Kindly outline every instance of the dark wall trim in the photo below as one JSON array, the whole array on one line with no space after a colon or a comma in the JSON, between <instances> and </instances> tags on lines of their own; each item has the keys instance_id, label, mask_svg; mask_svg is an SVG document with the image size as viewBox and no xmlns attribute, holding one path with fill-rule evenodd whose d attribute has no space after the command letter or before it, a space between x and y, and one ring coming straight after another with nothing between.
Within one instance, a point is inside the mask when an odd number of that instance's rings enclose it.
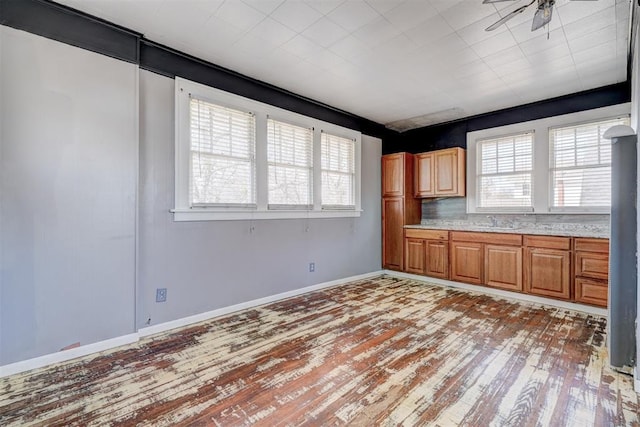
<instances>
[{"instance_id":1,"label":"dark wall trim","mask_svg":"<svg viewBox=\"0 0 640 427\"><path fill-rule=\"evenodd\" d=\"M87 14L47 0L0 0L0 24L32 33L95 52L129 62L139 64L141 68L173 78L178 76L298 113L359 131L365 134L385 139L396 134L378 123L296 94L180 52L145 39L140 34Z\"/></svg>"},{"instance_id":2,"label":"dark wall trim","mask_svg":"<svg viewBox=\"0 0 640 427\"><path fill-rule=\"evenodd\" d=\"M458 147L466 148L466 134L473 131L577 112L597 108L629 102L631 98L630 81L568 95L484 114L441 124L416 129L399 134L383 142L383 154L405 151L413 153L430 151L443 148Z\"/></svg>"},{"instance_id":3,"label":"dark wall trim","mask_svg":"<svg viewBox=\"0 0 640 427\"><path fill-rule=\"evenodd\" d=\"M380 137L385 137L394 133L380 124L285 90L191 56L143 38L140 45L140 67L147 70L173 78L177 76L281 108L352 129L360 131L365 134Z\"/></svg>"},{"instance_id":4,"label":"dark wall trim","mask_svg":"<svg viewBox=\"0 0 640 427\"><path fill-rule=\"evenodd\" d=\"M129 30L92 16L52 2L41 0L0 0L0 24L32 33L58 41L132 63L139 63L138 46L141 34Z\"/></svg>"}]
</instances>

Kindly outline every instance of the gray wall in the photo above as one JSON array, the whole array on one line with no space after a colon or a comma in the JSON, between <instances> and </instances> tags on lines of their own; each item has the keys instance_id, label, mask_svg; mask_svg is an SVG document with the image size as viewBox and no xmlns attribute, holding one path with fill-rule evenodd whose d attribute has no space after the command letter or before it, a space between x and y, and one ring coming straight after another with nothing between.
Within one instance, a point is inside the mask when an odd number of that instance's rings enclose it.
<instances>
[{"instance_id":1,"label":"gray wall","mask_svg":"<svg viewBox=\"0 0 640 427\"><path fill-rule=\"evenodd\" d=\"M145 71L140 71L140 159L139 296L138 327L143 327L148 318L155 324L214 309L323 282L381 269L380 174L381 140L363 136L362 169L362 216L358 218L329 219L190 222L173 222L170 210L174 203L174 80ZM167 303L155 303L155 290L162 287L168 288ZM308 273L308 262L316 262L316 272Z\"/></svg>"},{"instance_id":2,"label":"gray wall","mask_svg":"<svg viewBox=\"0 0 640 427\"><path fill-rule=\"evenodd\" d=\"M137 162L137 66L19 31L0 26L2 45L0 59L0 279L0 365L55 352L74 342L86 344L130 333L134 330L135 233Z\"/></svg>"}]
</instances>

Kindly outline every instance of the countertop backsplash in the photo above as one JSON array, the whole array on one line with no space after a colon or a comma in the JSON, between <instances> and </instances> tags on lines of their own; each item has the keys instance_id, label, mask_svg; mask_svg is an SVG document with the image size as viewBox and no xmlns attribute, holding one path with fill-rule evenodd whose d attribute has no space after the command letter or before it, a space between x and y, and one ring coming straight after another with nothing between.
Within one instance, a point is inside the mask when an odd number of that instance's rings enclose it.
<instances>
[{"instance_id":1,"label":"countertop backsplash","mask_svg":"<svg viewBox=\"0 0 640 427\"><path fill-rule=\"evenodd\" d=\"M422 205L421 227L446 228L453 230L512 232L516 233L594 237L609 237L609 215L605 214L478 214L466 214L466 198L448 198L424 200Z\"/></svg>"}]
</instances>

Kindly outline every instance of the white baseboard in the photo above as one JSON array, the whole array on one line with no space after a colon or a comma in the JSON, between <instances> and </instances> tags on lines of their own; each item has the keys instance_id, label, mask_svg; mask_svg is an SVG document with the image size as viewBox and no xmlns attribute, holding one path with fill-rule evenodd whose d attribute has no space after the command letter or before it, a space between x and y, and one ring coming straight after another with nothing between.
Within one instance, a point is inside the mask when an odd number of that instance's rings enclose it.
<instances>
[{"instance_id":1,"label":"white baseboard","mask_svg":"<svg viewBox=\"0 0 640 427\"><path fill-rule=\"evenodd\" d=\"M138 341L138 333L133 333L85 345L78 347L25 360L6 365L0 366L0 378L35 369L43 367L51 364L58 363L85 356L128 344Z\"/></svg>"},{"instance_id":2,"label":"white baseboard","mask_svg":"<svg viewBox=\"0 0 640 427\"><path fill-rule=\"evenodd\" d=\"M640 378L639 380L635 374L634 377L634 390L636 393L640 393Z\"/></svg>"},{"instance_id":3,"label":"white baseboard","mask_svg":"<svg viewBox=\"0 0 640 427\"><path fill-rule=\"evenodd\" d=\"M534 296L527 294L522 294L483 286L467 284L441 279L412 274L390 270L384 270L384 274L400 278L405 278L453 288L457 288L475 292L498 296L511 299L572 310L604 317L608 316L607 309L569 302Z\"/></svg>"},{"instance_id":4,"label":"white baseboard","mask_svg":"<svg viewBox=\"0 0 640 427\"><path fill-rule=\"evenodd\" d=\"M257 299L233 305L167 322L139 329L138 332L141 338L206 320L246 309L255 307L310 292L330 287L341 285L349 282L371 278L383 274L383 270L369 273L317 284L302 288Z\"/></svg>"},{"instance_id":5,"label":"white baseboard","mask_svg":"<svg viewBox=\"0 0 640 427\"><path fill-rule=\"evenodd\" d=\"M51 364L63 362L114 348L135 342L144 337L213 318L241 310L258 306L321 289L327 288L382 275L383 271L382 270L317 284L302 288L253 300L195 315L139 329L137 332L94 343L9 364L0 366L0 378L43 367Z\"/></svg>"}]
</instances>

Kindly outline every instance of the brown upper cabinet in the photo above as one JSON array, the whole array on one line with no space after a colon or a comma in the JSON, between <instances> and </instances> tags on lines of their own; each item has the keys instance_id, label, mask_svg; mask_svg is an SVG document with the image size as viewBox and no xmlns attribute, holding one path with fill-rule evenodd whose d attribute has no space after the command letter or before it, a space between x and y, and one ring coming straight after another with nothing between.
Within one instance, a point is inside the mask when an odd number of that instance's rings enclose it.
<instances>
[{"instance_id":1,"label":"brown upper cabinet","mask_svg":"<svg viewBox=\"0 0 640 427\"><path fill-rule=\"evenodd\" d=\"M398 153L382 156L382 197L400 197L411 196L411 192L414 166L413 163L413 156L408 153Z\"/></svg>"},{"instance_id":2,"label":"brown upper cabinet","mask_svg":"<svg viewBox=\"0 0 640 427\"><path fill-rule=\"evenodd\" d=\"M414 195L419 198L465 196L465 150L455 147L415 155L415 190Z\"/></svg>"}]
</instances>

